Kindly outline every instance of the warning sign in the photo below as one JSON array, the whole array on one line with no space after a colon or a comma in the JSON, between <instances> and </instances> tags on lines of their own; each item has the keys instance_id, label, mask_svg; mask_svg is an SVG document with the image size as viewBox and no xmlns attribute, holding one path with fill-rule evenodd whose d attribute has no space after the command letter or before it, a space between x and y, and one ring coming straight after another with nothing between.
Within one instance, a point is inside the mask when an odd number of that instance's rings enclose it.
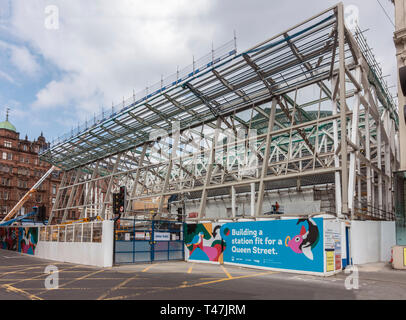
<instances>
[{"instance_id":1,"label":"warning sign","mask_svg":"<svg viewBox=\"0 0 406 320\"><path fill-rule=\"evenodd\" d=\"M340 270L341 268L341 263L342 259L341 258L341 254L337 254L336 252L335 257L335 270Z\"/></svg>"},{"instance_id":2,"label":"warning sign","mask_svg":"<svg viewBox=\"0 0 406 320\"><path fill-rule=\"evenodd\" d=\"M406 266L406 248L403 248L403 252L404 262L404 266Z\"/></svg>"},{"instance_id":3,"label":"warning sign","mask_svg":"<svg viewBox=\"0 0 406 320\"><path fill-rule=\"evenodd\" d=\"M325 255L326 253L326 272L330 272L335 270L335 255L334 250L326 250Z\"/></svg>"}]
</instances>

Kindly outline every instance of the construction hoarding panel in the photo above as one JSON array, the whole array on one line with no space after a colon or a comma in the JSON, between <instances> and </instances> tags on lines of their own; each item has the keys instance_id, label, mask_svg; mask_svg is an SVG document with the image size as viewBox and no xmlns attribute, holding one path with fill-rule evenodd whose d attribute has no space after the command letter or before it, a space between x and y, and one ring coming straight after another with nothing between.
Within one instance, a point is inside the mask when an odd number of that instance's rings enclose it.
<instances>
[{"instance_id":1,"label":"construction hoarding panel","mask_svg":"<svg viewBox=\"0 0 406 320\"><path fill-rule=\"evenodd\" d=\"M224 263L243 265L255 267L318 273L324 273L324 269L323 222L323 218L295 219L228 223L211 223L185 224L185 243L188 255L186 255L187 260L192 261Z\"/></svg>"},{"instance_id":2,"label":"construction hoarding panel","mask_svg":"<svg viewBox=\"0 0 406 320\"><path fill-rule=\"evenodd\" d=\"M0 227L0 248L3 249L8 250L34 255L35 251L38 241L38 227Z\"/></svg>"},{"instance_id":3,"label":"construction hoarding panel","mask_svg":"<svg viewBox=\"0 0 406 320\"><path fill-rule=\"evenodd\" d=\"M342 241L341 226L341 222L333 220L324 220L324 244L325 250L326 270L324 271L329 272L338 271L342 269L342 260L343 254Z\"/></svg>"},{"instance_id":4,"label":"construction hoarding panel","mask_svg":"<svg viewBox=\"0 0 406 320\"><path fill-rule=\"evenodd\" d=\"M222 224L218 223L199 223L197 224L185 224L184 229L184 238L186 249L185 251L187 260L205 262L222 263L223 259L223 253L225 246L224 241L221 236L220 231Z\"/></svg>"},{"instance_id":5,"label":"construction hoarding panel","mask_svg":"<svg viewBox=\"0 0 406 320\"><path fill-rule=\"evenodd\" d=\"M323 218L297 219L231 223L224 224L221 229L221 233L225 243L224 262L228 263L246 265L258 267L322 273L324 272L323 249Z\"/></svg>"}]
</instances>

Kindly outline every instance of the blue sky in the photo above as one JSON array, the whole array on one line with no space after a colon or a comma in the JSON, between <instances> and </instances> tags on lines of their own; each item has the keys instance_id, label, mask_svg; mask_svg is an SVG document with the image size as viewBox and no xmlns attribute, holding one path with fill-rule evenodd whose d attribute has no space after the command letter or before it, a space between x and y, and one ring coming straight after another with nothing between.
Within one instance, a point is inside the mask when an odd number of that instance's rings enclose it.
<instances>
[{"instance_id":1,"label":"blue sky","mask_svg":"<svg viewBox=\"0 0 406 320\"><path fill-rule=\"evenodd\" d=\"M200 57L210 52L212 44L216 47L232 39L234 30L237 34L238 51L244 50L335 4L334 0L287 0L283 1L255 0L251 1L237 0L152 0L148 1L124 0L63 1L59 0L0 0L0 120L4 120L6 107L11 108L10 119L23 138L27 133L30 140L37 138L42 130L48 141L69 132L74 127L104 110L110 110L112 103L116 104L147 86L159 81L162 75L166 76L176 72L177 65L181 68L192 63L192 56ZM394 28L377 1L372 0L343 1L346 6L354 5L359 8L361 29L370 29L365 35L377 58L381 62L389 84L396 84L396 66L395 51L392 39ZM379 0L393 21L394 9L390 1ZM49 29L49 24L55 16L55 6L58 10L58 28Z\"/></svg>"}]
</instances>

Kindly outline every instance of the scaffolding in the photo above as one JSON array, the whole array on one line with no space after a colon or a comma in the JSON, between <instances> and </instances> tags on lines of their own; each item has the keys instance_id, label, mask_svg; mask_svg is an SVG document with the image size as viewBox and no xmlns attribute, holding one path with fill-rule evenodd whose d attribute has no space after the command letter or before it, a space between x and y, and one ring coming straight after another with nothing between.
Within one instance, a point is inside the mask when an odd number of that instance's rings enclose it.
<instances>
[{"instance_id":1,"label":"scaffolding","mask_svg":"<svg viewBox=\"0 0 406 320\"><path fill-rule=\"evenodd\" d=\"M293 188L299 192L303 187L318 189L328 185L327 199L332 199L333 207L330 211L338 217L353 219L369 219L394 220L394 207L392 190L393 180L392 171L399 167L399 150L396 107L378 73L373 60L366 54L362 32L354 35L345 28L343 5L341 3L241 53L235 53L199 72L141 101L135 101L118 113L86 130L55 144L40 154L41 159L64 169L64 174L49 221L56 217L65 222L70 211L80 212L80 218L86 218L90 212L104 219L112 216L111 205L112 195L122 184L128 188L126 215L140 214L140 203L155 203L143 212L158 218L168 212L168 204L174 196L179 201L196 200L199 204L196 220L207 218L206 205L209 199L229 194L234 202L237 195L251 193L249 215L254 218L262 216L265 195L272 190Z\"/></svg>"}]
</instances>

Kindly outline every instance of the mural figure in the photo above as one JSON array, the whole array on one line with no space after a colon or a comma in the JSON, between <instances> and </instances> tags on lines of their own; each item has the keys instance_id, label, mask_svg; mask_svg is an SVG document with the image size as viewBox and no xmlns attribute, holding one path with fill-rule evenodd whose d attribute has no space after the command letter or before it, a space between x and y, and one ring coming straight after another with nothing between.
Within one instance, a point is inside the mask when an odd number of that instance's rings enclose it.
<instances>
[{"instance_id":1,"label":"mural figure","mask_svg":"<svg viewBox=\"0 0 406 320\"><path fill-rule=\"evenodd\" d=\"M35 248L38 241L38 228L31 228L28 227L24 228L20 228L21 230L21 235L19 238L20 248L19 252L30 254L34 255L35 251Z\"/></svg>"},{"instance_id":2,"label":"mural figure","mask_svg":"<svg viewBox=\"0 0 406 320\"><path fill-rule=\"evenodd\" d=\"M0 229L0 248L2 249L25 253L34 255L36 246L38 241L38 228L34 227L4 227Z\"/></svg>"},{"instance_id":3,"label":"mural figure","mask_svg":"<svg viewBox=\"0 0 406 320\"><path fill-rule=\"evenodd\" d=\"M201 247L203 240L204 234L203 232L199 232L199 234L194 236L190 244L192 244L192 245Z\"/></svg>"},{"instance_id":4,"label":"mural figure","mask_svg":"<svg viewBox=\"0 0 406 320\"><path fill-rule=\"evenodd\" d=\"M0 236L1 248L4 249L8 250L17 251L17 247L18 243L17 239L18 237L18 228L13 227L9 227L7 228L0 228Z\"/></svg>"},{"instance_id":5,"label":"mural figure","mask_svg":"<svg viewBox=\"0 0 406 320\"><path fill-rule=\"evenodd\" d=\"M222 261L222 255L225 248L225 244L223 240L219 231L220 225L215 226L213 230L213 223L208 223L204 224L186 224L184 229L185 231L185 244L189 252L189 259L192 260L207 261L218 262Z\"/></svg>"},{"instance_id":6,"label":"mural figure","mask_svg":"<svg viewBox=\"0 0 406 320\"><path fill-rule=\"evenodd\" d=\"M298 236L297 234L292 240L288 235L285 241L286 246L290 247L294 252L299 254L303 253L308 259L313 260L313 254L312 250L317 244L319 240L319 230L316 224L313 219L309 218L302 218L298 220L297 225L303 222L307 221L308 225L308 231L303 225Z\"/></svg>"}]
</instances>

